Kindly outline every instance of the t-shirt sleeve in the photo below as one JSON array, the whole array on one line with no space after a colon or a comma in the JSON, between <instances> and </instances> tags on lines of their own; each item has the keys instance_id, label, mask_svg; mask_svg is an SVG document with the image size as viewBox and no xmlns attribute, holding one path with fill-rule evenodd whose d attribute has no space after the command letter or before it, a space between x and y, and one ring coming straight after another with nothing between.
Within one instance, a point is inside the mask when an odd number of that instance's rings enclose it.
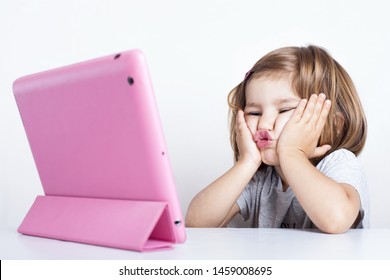
<instances>
[{"instance_id":1,"label":"t-shirt sleeve","mask_svg":"<svg viewBox=\"0 0 390 280\"><path fill-rule=\"evenodd\" d=\"M356 156L351 152L345 149L341 149L334 152L325 158L317 165L317 169L327 176L339 183L345 183L350 185L355 188L359 195L361 204L360 209L361 220L358 227L369 227L369 210L368 197L367 180L362 166L360 162Z\"/></svg>"}]
</instances>

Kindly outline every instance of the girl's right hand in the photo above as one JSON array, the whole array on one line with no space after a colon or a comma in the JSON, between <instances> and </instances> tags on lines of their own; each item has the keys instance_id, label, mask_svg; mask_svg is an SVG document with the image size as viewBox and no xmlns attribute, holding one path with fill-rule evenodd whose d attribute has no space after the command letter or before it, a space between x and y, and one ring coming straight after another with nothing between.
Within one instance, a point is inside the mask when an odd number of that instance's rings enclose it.
<instances>
[{"instance_id":1,"label":"girl's right hand","mask_svg":"<svg viewBox=\"0 0 390 280\"><path fill-rule=\"evenodd\" d=\"M254 140L253 141L253 136L245 121L244 112L241 110L239 110L236 117L236 140L239 151L239 157L238 161L243 162L248 162L256 164L259 167L262 161L260 151L257 146Z\"/></svg>"}]
</instances>

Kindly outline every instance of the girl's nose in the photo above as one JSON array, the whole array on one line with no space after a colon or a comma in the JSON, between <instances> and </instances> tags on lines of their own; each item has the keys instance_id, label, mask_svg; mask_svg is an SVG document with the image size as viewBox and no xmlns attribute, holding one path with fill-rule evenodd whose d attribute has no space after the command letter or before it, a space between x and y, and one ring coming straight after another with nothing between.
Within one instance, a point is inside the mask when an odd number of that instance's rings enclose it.
<instances>
[{"instance_id":1,"label":"girl's nose","mask_svg":"<svg viewBox=\"0 0 390 280\"><path fill-rule=\"evenodd\" d=\"M260 130L269 130L269 131L273 130L275 122L275 117L274 117L270 115L263 114L259 119L257 129Z\"/></svg>"}]
</instances>

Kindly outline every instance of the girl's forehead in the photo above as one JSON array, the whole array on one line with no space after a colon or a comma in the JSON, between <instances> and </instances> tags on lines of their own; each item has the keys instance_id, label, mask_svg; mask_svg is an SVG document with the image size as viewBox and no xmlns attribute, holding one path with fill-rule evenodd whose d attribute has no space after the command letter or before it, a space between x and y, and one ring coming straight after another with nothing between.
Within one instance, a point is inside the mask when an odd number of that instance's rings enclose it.
<instances>
[{"instance_id":1,"label":"girl's forehead","mask_svg":"<svg viewBox=\"0 0 390 280\"><path fill-rule=\"evenodd\" d=\"M271 78L265 78L261 77L259 78L251 79L248 83L246 87L246 98L247 102L252 102L264 100L273 100L277 101L279 100L296 99L300 99L298 95L294 91L291 85L291 80L287 77L281 77L277 79Z\"/></svg>"}]
</instances>

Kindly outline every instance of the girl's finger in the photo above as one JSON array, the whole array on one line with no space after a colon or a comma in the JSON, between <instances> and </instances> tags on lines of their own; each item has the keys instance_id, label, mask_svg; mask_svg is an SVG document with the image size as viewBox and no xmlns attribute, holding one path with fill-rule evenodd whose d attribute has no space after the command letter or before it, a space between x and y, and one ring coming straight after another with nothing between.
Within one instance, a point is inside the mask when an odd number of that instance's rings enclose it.
<instances>
[{"instance_id":1,"label":"girl's finger","mask_svg":"<svg viewBox=\"0 0 390 280\"><path fill-rule=\"evenodd\" d=\"M316 148L314 152L311 156L313 158L319 157L325 155L331 148L331 146L327 144L324 145Z\"/></svg>"},{"instance_id":2,"label":"girl's finger","mask_svg":"<svg viewBox=\"0 0 390 280\"><path fill-rule=\"evenodd\" d=\"M236 123L238 127L242 122L243 122L245 118L244 119L244 114L242 110L241 109L237 112L236 119Z\"/></svg>"},{"instance_id":3,"label":"girl's finger","mask_svg":"<svg viewBox=\"0 0 390 280\"><path fill-rule=\"evenodd\" d=\"M314 124L316 124L321 114L324 104L324 103L326 99L326 95L322 93L318 95L317 99L313 112L311 120L312 120Z\"/></svg>"},{"instance_id":4,"label":"girl's finger","mask_svg":"<svg viewBox=\"0 0 390 280\"><path fill-rule=\"evenodd\" d=\"M238 134L239 135L247 132L249 129L245 120L244 113L242 110L239 110L236 117L236 130Z\"/></svg>"},{"instance_id":5,"label":"girl's finger","mask_svg":"<svg viewBox=\"0 0 390 280\"><path fill-rule=\"evenodd\" d=\"M302 99L299 103L291 117L293 119L296 121L300 121L305 110L307 103L307 99Z\"/></svg>"},{"instance_id":6,"label":"girl's finger","mask_svg":"<svg viewBox=\"0 0 390 280\"><path fill-rule=\"evenodd\" d=\"M316 127L322 131L322 129L324 126L326 122L328 115L330 111L331 106L331 102L328 98L324 103L318 119L316 125Z\"/></svg>"},{"instance_id":7,"label":"girl's finger","mask_svg":"<svg viewBox=\"0 0 390 280\"><path fill-rule=\"evenodd\" d=\"M309 100L303 115L302 117L302 121L307 122L309 122L312 118L313 113L316 106L317 101L318 97L316 94L312 94Z\"/></svg>"}]
</instances>

